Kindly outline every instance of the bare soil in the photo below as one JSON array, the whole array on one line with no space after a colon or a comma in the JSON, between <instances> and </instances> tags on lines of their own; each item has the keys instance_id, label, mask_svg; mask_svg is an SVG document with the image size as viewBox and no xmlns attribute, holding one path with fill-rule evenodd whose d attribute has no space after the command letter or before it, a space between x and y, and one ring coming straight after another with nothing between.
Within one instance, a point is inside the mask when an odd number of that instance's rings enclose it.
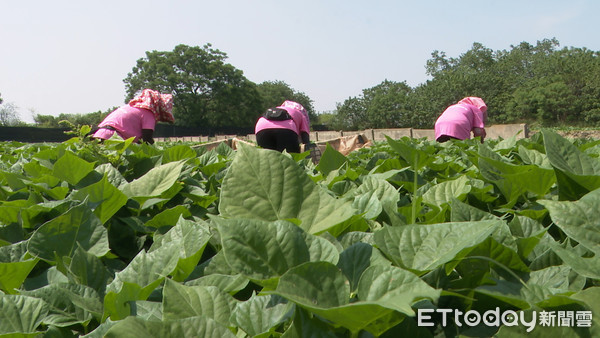
<instances>
[{"instance_id":1,"label":"bare soil","mask_svg":"<svg viewBox=\"0 0 600 338\"><path fill-rule=\"evenodd\" d=\"M557 133L566 138L573 138L594 139L600 139L600 130L575 130L571 131L558 131Z\"/></svg>"},{"instance_id":2,"label":"bare soil","mask_svg":"<svg viewBox=\"0 0 600 338\"><path fill-rule=\"evenodd\" d=\"M597 140L600 139L600 130L571 130L567 131L554 131L557 133L562 136L566 138L577 139L593 139ZM533 135L538 131L530 131L529 136Z\"/></svg>"}]
</instances>

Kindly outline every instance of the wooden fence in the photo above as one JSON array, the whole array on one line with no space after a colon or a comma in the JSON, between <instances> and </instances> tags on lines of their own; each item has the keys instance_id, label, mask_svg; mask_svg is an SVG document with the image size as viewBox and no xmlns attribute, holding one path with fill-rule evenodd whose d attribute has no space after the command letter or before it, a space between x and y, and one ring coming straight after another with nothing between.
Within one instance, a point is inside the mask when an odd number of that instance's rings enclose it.
<instances>
[{"instance_id":1,"label":"wooden fence","mask_svg":"<svg viewBox=\"0 0 600 338\"><path fill-rule=\"evenodd\" d=\"M385 140L386 135L393 139L399 139L403 137L434 139L434 129L395 128L393 129L369 129L358 131L314 131L310 133L310 138L312 142L325 141L353 135L365 135L369 140L378 141ZM487 139L508 138L515 136L517 139L529 137L527 124L506 124L502 125L494 125L486 127ZM159 138L154 139L159 142L175 142L179 141L186 142L209 142L226 140L235 138L249 141L256 142L256 138L254 134L250 134L245 136L229 135L216 135L215 137L201 136L169 137Z\"/></svg>"}]
</instances>

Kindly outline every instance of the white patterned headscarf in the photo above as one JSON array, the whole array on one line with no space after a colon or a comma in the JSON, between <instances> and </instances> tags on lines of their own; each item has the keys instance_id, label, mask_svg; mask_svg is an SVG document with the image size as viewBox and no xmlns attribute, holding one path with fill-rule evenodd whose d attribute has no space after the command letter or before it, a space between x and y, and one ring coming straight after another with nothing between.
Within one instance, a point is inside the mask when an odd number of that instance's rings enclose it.
<instances>
[{"instance_id":1,"label":"white patterned headscarf","mask_svg":"<svg viewBox=\"0 0 600 338\"><path fill-rule=\"evenodd\" d=\"M160 92L150 89L144 89L142 92L129 102L129 105L133 107L148 109L154 114L156 121L167 122L174 122L174 116L172 115L173 101L173 96L170 94L161 94Z\"/></svg>"}]
</instances>

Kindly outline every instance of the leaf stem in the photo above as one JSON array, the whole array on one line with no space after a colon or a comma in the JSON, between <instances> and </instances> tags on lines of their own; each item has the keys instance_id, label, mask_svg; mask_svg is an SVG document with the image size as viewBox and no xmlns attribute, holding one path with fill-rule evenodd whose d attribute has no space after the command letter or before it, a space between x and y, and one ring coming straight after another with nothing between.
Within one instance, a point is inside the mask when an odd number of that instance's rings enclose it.
<instances>
[{"instance_id":1,"label":"leaf stem","mask_svg":"<svg viewBox=\"0 0 600 338\"><path fill-rule=\"evenodd\" d=\"M509 268L503 264L489 257L481 256L468 256L461 259L464 259L462 260L469 259L478 259L490 262L491 263L496 265L501 268L507 272L513 277L520 282L520 284L524 286L527 290L529 287L523 279L522 279L515 273Z\"/></svg>"},{"instance_id":2,"label":"leaf stem","mask_svg":"<svg viewBox=\"0 0 600 338\"><path fill-rule=\"evenodd\" d=\"M415 224L416 222L416 213L417 205L416 207L417 199L417 163L418 155L415 151L414 155L413 172L413 193L411 213L411 223L409 224Z\"/></svg>"}]
</instances>

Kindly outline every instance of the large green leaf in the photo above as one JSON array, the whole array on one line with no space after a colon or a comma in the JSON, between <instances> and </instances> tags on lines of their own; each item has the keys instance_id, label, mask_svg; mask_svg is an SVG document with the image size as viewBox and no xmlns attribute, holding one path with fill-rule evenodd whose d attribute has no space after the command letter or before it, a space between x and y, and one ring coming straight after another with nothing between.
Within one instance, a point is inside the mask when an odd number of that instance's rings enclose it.
<instances>
[{"instance_id":1,"label":"large green leaf","mask_svg":"<svg viewBox=\"0 0 600 338\"><path fill-rule=\"evenodd\" d=\"M479 244L495 231L503 222L499 220L488 220L484 221L443 223L424 225L413 225L394 227L386 227L375 232L374 239L376 246L396 265L420 274L430 271L452 260L463 249Z\"/></svg>"},{"instance_id":2,"label":"large green leaf","mask_svg":"<svg viewBox=\"0 0 600 338\"><path fill-rule=\"evenodd\" d=\"M121 207L125 205L127 201L127 197L109 181L105 174L100 181L76 191L72 196L73 199L81 201L85 200L87 198L89 206L94 210L94 214L99 218L102 224L106 223Z\"/></svg>"},{"instance_id":3,"label":"large green leaf","mask_svg":"<svg viewBox=\"0 0 600 338\"><path fill-rule=\"evenodd\" d=\"M546 233L547 229L539 222L527 217L521 216L515 216L508 224L510 231L512 234L517 245L517 250L522 258L526 258L533 252L540 242L542 238Z\"/></svg>"},{"instance_id":4,"label":"large green leaf","mask_svg":"<svg viewBox=\"0 0 600 338\"><path fill-rule=\"evenodd\" d=\"M553 168L548 158L545 154L533 149L527 149L522 145L518 145L518 153L521 158L525 164L533 164L545 169L553 169Z\"/></svg>"},{"instance_id":5,"label":"large green leaf","mask_svg":"<svg viewBox=\"0 0 600 338\"><path fill-rule=\"evenodd\" d=\"M414 144L408 144L411 142L406 139L395 140L386 135L387 142L397 154L399 154L410 166L413 170L417 171L426 166L426 165L434 160L434 157L429 153L415 147Z\"/></svg>"},{"instance_id":6,"label":"large green leaf","mask_svg":"<svg viewBox=\"0 0 600 338\"><path fill-rule=\"evenodd\" d=\"M70 280L77 282L79 284L91 287L100 294L104 294L107 283L112 277L102 260L94 255L89 253L78 246L74 253L67 269L67 274Z\"/></svg>"},{"instance_id":7,"label":"large green leaf","mask_svg":"<svg viewBox=\"0 0 600 338\"><path fill-rule=\"evenodd\" d=\"M22 227L29 229L37 228L40 224L50 219L58 216L66 212L71 207L78 203L67 198L66 200L52 201L30 205L30 201L20 200L4 202L2 206L10 207L12 202L26 202L22 208L14 205L18 211L15 215L17 218L15 222L22 222ZM4 210L0 209L0 214L2 214Z\"/></svg>"},{"instance_id":8,"label":"large green leaf","mask_svg":"<svg viewBox=\"0 0 600 338\"><path fill-rule=\"evenodd\" d=\"M498 159L498 155L494 156L495 153L484 146L480 146L479 169L483 177L497 186L505 197L508 206L514 205L519 197L529 191L539 196L543 196L548 193L550 189L556 181L556 178L553 170L540 167L536 165L525 165L521 164L517 165L506 162Z\"/></svg>"},{"instance_id":9,"label":"large green leaf","mask_svg":"<svg viewBox=\"0 0 600 338\"><path fill-rule=\"evenodd\" d=\"M83 249L98 257L104 256L109 250L108 235L106 230L96 215L90 209L85 202L70 209L65 213L45 223L34 232L28 243L28 251L35 256L48 261L55 262L58 257L71 256L76 249L78 245Z\"/></svg>"},{"instance_id":10,"label":"large green leaf","mask_svg":"<svg viewBox=\"0 0 600 338\"><path fill-rule=\"evenodd\" d=\"M170 246L175 245L178 249L177 253L179 258L175 269L172 275L174 280L179 281L185 280L192 272L197 265L201 258L205 248L209 241L212 235L211 235L207 225L202 222L196 222L179 218L176 225L172 228L164 235L156 238L149 251L159 250L163 245Z\"/></svg>"},{"instance_id":11,"label":"large green leaf","mask_svg":"<svg viewBox=\"0 0 600 338\"><path fill-rule=\"evenodd\" d=\"M353 202L352 206L362 213L364 218L369 219L374 219L382 213L383 209L382 203L378 197L378 193L379 191L375 189L354 196Z\"/></svg>"},{"instance_id":12,"label":"large green leaf","mask_svg":"<svg viewBox=\"0 0 600 338\"><path fill-rule=\"evenodd\" d=\"M11 172L0 172L0 177L3 177L4 184L8 186L11 190L16 191L21 189L26 188L29 181L26 176L17 173Z\"/></svg>"},{"instance_id":13,"label":"large green leaf","mask_svg":"<svg viewBox=\"0 0 600 338\"><path fill-rule=\"evenodd\" d=\"M561 199L576 200L590 191L600 188L600 159L592 157L580 151L577 147L567 140L556 133L549 130L543 130L544 143L547 156L550 162L555 169L559 188L559 195Z\"/></svg>"},{"instance_id":14,"label":"large green leaf","mask_svg":"<svg viewBox=\"0 0 600 338\"><path fill-rule=\"evenodd\" d=\"M195 279L190 280L185 282L185 285L196 286L215 286L220 290L227 293L234 294L245 288L248 285L249 281L248 279L240 274L236 275L229 275L214 273Z\"/></svg>"},{"instance_id":15,"label":"large green leaf","mask_svg":"<svg viewBox=\"0 0 600 338\"><path fill-rule=\"evenodd\" d=\"M114 187L119 188L128 183L127 181L118 170L110 164L106 163L107 164L102 164L97 166L94 170L99 174L103 176L106 176L108 180Z\"/></svg>"},{"instance_id":16,"label":"large green leaf","mask_svg":"<svg viewBox=\"0 0 600 338\"><path fill-rule=\"evenodd\" d=\"M54 284L30 291L23 291L22 294L44 300L49 306L49 312L44 321L44 324L65 327L77 324L81 324L87 326L95 316L98 320L102 314L102 303L100 297L96 291L88 287L82 285L67 283L61 284Z\"/></svg>"},{"instance_id":17,"label":"large green leaf","mask_svg":"<svg viewBox=\"0 0 600 338\"><path fill-rule=\"evenodd\" d=\"M165 209L153 217L152 219L145 223L145 226L154 228L169 227L174 226L181 217L188 218L192 216L191 212L189 210L189 206L185 205L178 205L172 208Z\"/></svg>"},{"instance_id":18,"label":"large green leaf","mask_svg":"<svg viewBox=\"0 0 600 338\"><path fill-rule=\"evenodd\" d=\"M492 274L501 276L508 280L518 280L524 276L529 270L528 266L523 262L517 252L510 248L497 242L493 237L489 237L481 243L473 247L466 248L456 256L456 260L446 265L446 271L448 274L454 269L462 277L453 284L454 288L473 288L486 283Z\"/></svg>"},{"instance_id":19,"label":"large green leaf","mask_svg":"<svg viewBox=\"0 0 600 338\"><path fill-rule=\"evenodd\" d=\"M0 222L4 224L18 223L20 217L24 210L27 210L31 208L41 209L41 207L37 207L30 201L20 199L22 200L8 201L4 201L0 206ZM31 225L27 222L27 228Z\"/></svg>"},{"instance_id":20,"label":"large green leaf","mask_svg":"<svg viewBox=\"0 0 600 338\"><path fill-rule=\"evenodd\" d=\"M550 130L543 130L544 142L546 153L553 167L563 171L579 175L596 175L600 174L600 161L583 153L574 145L568 140Z\"/></svg>"},{"instance_id":21,"label":"large green leaf","mask_svg":"<svg viewBox=\"0 0 600 338\"><path fill-rule=\"evenodd\" d=\"M558 265L531 272L528 283L531 283L547 287L554 293L561 293L571 291L580 291L583 287L586 281L584 277L578 278L572 278L571 276L572 268L566 265Z\"/></svg>"},{"instance_id":22,"label":"large green leaf","mask_svg":"<svg viewBox=\"0 0 600 338\"><path fill-rule=\"evenodd\" d=\"M454 198L449 201L451 209L451 213L450 220L453 222L478 221L485 220L493 220L498 219L498 217L490 213L477 208L469 204L462 202Z\"/></svg>"},{"instance_id":23,"label":"large green leaf","mask_svg":"<svg viewBox=\"0 0 600 338\"><path fill-rule=\"evenodd\" d=\"M549 211L553 222L571 238L595 253L597 257L600 256L600 219L599 215L600 205L600 189L597 189L583 196L579 201L572 202L568 201L562 201L540 200L539 203L545 206Z\"/></svg>"},{"instance_id":24,"label":"large green leaf","mask_svg":"<svg viewBox=\"0 0 600 338\"><path fill-rule=\"evenodd\" d=\"M573 291L577 291L581 289L585 282L585 278L573 278L571 273L572 267L565 265L554 266L531 272L526 281L515 281L497 280L494 285L482 285L476 288L477 292L490 296L522 309L527 309L531 307L536 306L551 308L562 305L566 302L577 302L566 298L565 295L569 295Z\"/></svg>"},{"instance_id":25,"label":"large green leaf","mask_svg":"<svg viewBox=\"0 0 600 338\"><path fill-rule=\"evenodd\" d=\"M215 175L228 165L228 162L223 160L221 156L220 156L213 150L210 151L198 157L200 164L200 168L201 172L208 177Z\"/></svg>"},{"instance_id":26,"label":"large green leaf","mask_svg":"<svg viewBox=\"0 0 600 338\"><path fill-rule=\"evenodd\" d=\"M159 248L150 252L142 251L136 255L126 268L116 274L114 279L107 287L107 293L104 299L104 303L105 309L104 316L115 320L125 318L131 314L130 301L142 300L146 300L152 291L161 284L164 279L175 271L180 258L179 254L181 249L178 243L164 243Z\"/></svg>"},{"instance_id":27,"label":"large green leaf","mask_svg":"<svg viewBox=\"0 0 600 338\"><path fill-rule=\"evenodd\" d=\"M180 319L167 320L161 321L146 320L132 316L113 324L102 337L110 338L135 337L161 338L168 337L212 337L235 338L236 336L226 327L221 325L214 320L210 318L202 316Z\"/></svg>"},{"instance_id":28,"label":"large green leaf","mask_svg":"<svg viewBox=\"0 0 600 338\"><path fill-rule=\"evenodd\" d=\"M411 307L415 302L424 299L429 299L435 301L439 298L441 291L434 289L414 274L406 270L392 266L376 265L366 269L360 279L357 292L359 301L370 302L374 302L381 306L392 309L410 316L414 316L415 314Z\"/></svg>"},{"instance_id":29,"label":"large green leaf","mask_svg":"<svg viewBox=\"0 0 600 338\"><path fill-rule=\"evenodd\" d=\"M600 317L596 314L600 313L600 287L596 286L595 287L591 287L581 291L573 295L572 294L572 298L586 303L592 312L593 316L590 331L591 337L596 337L600 336Z\"/></svg>"},{"instance_id":30,"label":"large green leaf","mask_svg":"<svg viewBox=\"0 0 600 338\"><path fill-rule=\"evenodd\" d=\"M329 174L331 172L338 169L348 161L346 157L342 154L336 150L328 143L325 150L322 155L316 168L318 170L322 173L324 177L327 177Z\"/></svg>"},{"instance_id":31,"label":"large green leaf","mask_svg":"<svg viewBox=\"0 0 600 338\"><path fill-rule=\"evenodd\" d=\"M184 286L167 278L163 292L163 319L167 320L172 319L177 319L200 316L211 318L224 326L230 326L229 319L231 315L231 311L235 308L236 301L233 297L213 286Z\"/></svg>"},{"instance_id":32,"label":"large green leaf","mask_svg":"<svg viewBox=\"0 0 600 338\"><path fill-rule=\"evenodd\" d=\"M553 252L567 265L575 271L582 276L593 279L600 280L600 256L597 255L592 257L583 257L576 253L572 248L566 249L562 247L557 244L551 246Z\"/></svg>"},{"instance_id":33,"label":"large green leaf","mask_svg":"<svg viewBox=\"0 0 600 338\"><path fill-rule=\"evenodd\" d=\"M569 292L555 288L553 288L546 284L536 284L537 280L533 280L529 281L525 284L517 282L509 282L505 280L497 280L495 285L481 285L474 290L480 294L498 299L510 305L518 308L524 310L534 307L539 307L552 309L567 303L582 303L578 301L568 298Z\"/></svg>"},{"instance_id":34,"label":"large green leaf","mask_svg":"<svg viewBox=\"0 0 600 338\"><path fill-rule=\"evenodd\" d=\"M517 308L522 310L531 308L535 304L544 301L553 294L549 288L535 285L534 284L526 285L516 282L510 282L503 280L497 280L495 285L490 285L489 281L475 289L476 292L484 295L490 297L497 299Z\"/></svg>"},{"instance_id":35,"label":"large green leaf","mask_svg":"<svg viewBox=\"0 0 600 338\"><path fill-rule=\"evenodd\" d=\"M135 316L145 320L162 321L163 317L163 309L162 302L154 301L135 301ZM104 323L110 322L109 320Z\"/></svg>"},{"instance_id":36,"label":"large green leaf","mask_svg":"<svg viewBox=\"0 0 600 338\"><path fill-rule=\"evenodd\" d=\"M90 163L86 161L70 151L66 151L54 164L53 171L53 175L73 185L77 184L82 179L91 172L94 170L94 163Z\"/></svg>"},{"instance_id":37,"label":"large green leaf","mask_svg":"<svg viewBox=\"0 0 600 338\"><path fill-rule=\"evenodd\" d=\"M323 320L304 309L299 307L296 307L292 324L285 332L282 336L282 338L296 338L309 337L332 338L338 337L328 324Z\"/></svg>"},{"instance_id":38,"label":"large green leaf","mask_svg":"<svg viewBox=\"0 0 600 338\"><path fill-rule=\"evenodd\" d=\"M35 177L39 177L52 174L52 170L50 168L43 166L37 161L33 160L26 163L23 165L23 169L28 176Z\"/></svg>"},{"instance_id":39,"label":"large green leaf","mask_svg":"<svg viewBox=\"0 0 600 338\"><path fill-rule=\"evenodd\" d=\"M290 269L280 280L275 292L318 315L348 329L354 333L364 329L374 334L379 335L400 322L405 314L415 314L409 305L422 298L428 298L437 299L439 292L430 287L413 274L400 268L379 266L368 268L359 282L358 293L358 299L352 302L348 282L339 269L330 263L324 262L309 262Z\"/></svg>"},{"instance_id":40,"label":"large green leaf","mask_svg":"<svg viewBox=\"0 0 600 338\"><path fill-rule=\"evenodd\" d=\"M268 337L276 329L278 325L286 321L293 313L294 308L293 303L287 302L279 296L271 295L261 296L254 295L246 301L238 303L231 315L231 322L253 337Z\"/></svg>"},{"instance_id":41,"label":"large green leaf","mask_svg":"<svg viewBox=\"0 0 600 338\"><path fill-rule=\"evenodd\" d=\"M429 204L436 206L441 206L442 204L449 203L452 199L463 200L470 191L469 179L465 176L462 176L456 179L447 181L434 185L423 194L423 202Z\"/></svg>"},{"instance_id":42,"label":"large green leaf","mask_svg":"<svg viewBox=\"0 0 600 338\"><path fill-rule=\"evenodd\" d=\"M427 182L422 176L417 174L415 178L415 173L410 167L405 167L402 169L390 169L396 166L392 166L392 167L385 165L391 162L399 162L399 159L390 159L382 162L382 164L375 168L369 176L373 176L382 178L391 183L395 185L403 188L408 191L413 191L417 188L426 184ZM416 178L416 188L415 185L415 180ZM399 164L398 167L402 167Z\"/></svg>"},{"instance_id":43,"label":"large green leaf","mask_svg":"<svg viewBox=\"0 0 600 338\"><path fill-rule=\"evenodd\" d=\"M403 224L405 222L397 212L400 196L397 190L390 183L383 179L371 175L364 177L360 185L353 193L355 196L353 206L362 213L365 213L364 217L368 219L376 218L381 212L385 212L390 223L395 224Z\"/></svg>"},{"instance_id":44,"label":"large green leaf","mask_svg":"<svg viewBox=\"0 0 600 338\"><path fill-rule=\"evenodd\" d=\"M68 183L62 181L58 178L54 176L50 175L45 175L38 178L35 178L32 182L28 184L28 187L39 193L44 196L47 196L55 200L63 200L70 190Z\"/></svg>"},{"instance_id":45,"label":"large green leaf","mask_svg":"<svg viewBox=\"0 0 600 338\"><path fill-rule=\"evenodd\" d=\"M170 147L164 150L162 162L167 163L176 161L185 160L196 157L197 155L195 151L191 147L187 145L175 145L177 146Z\"/></svg>"},{"instance_id":46,"label":"large green leaf","mask_svg":"<svg viewBox=\"0 0 600 338\"><path fill-rule=\"evenodd\" d=\"M391 262L383 257L379 250L375 249L372 245L362 242L357 242L345 249L340 255L337 265L349 281L352 293L358 288L358 283L363 273L368 267L378 265L391 265Z\"/></svg>"},{"instance_id":47,"label":"large green leaf","mask_svg":"<svg viewBox=\"0 0 600 338\"><path fill-rule=\"evenodd\" d=\"M18 243L1 247L0 248L0 290L6 293L14 293L14 289L19 288L40 259L32 258L27 255L27 241L23 241Z\"/></svg>"},{"instance_id":48,"label":"large green leaf","mask_svg":"<svg viewBox=\"0 0 600 338\"><path fill-rule=\"evenodd\" d=\"M9 336L13 335L17 337L32 337L40 334L40 331L35 331L45 319L49 311L49 306L42 300L37 298L21 295L4 295L0 292L0 335L5 335Z\"/></svg>"},{"instance_id":49,"label":"large green leaf","mask_svg":"<svg viewBox=\"0 0 600 338\"><path fill-rule=\"evenodd\" d=\"M183 162L179 161L174 162L170 162L151 169L141 177L123 186L122 192L130 198L136 197L147 198L158 196L172 187L180 176L183 166Z\"/></svg>"},{"instance_id":50,"label":"large green leaf","mask_svg":"<svg viewBox=\"0 0 600 338\"><path fill-rule=\"evenodd\" d=\"M218 225L224 254L228 264L234 270L254 280L263 281L280 277L291 268L300 264L311 261L327 261L335 264L338 260L338 254L335 246L325 239L307 233L297 226L287 221L268 222L255 220L241 219L222 219L212 218Z\"/></svg>"},{"instance_id":51,"label":"large green leaf","mask_svg":"<svg viewBox=\"0 0 600 338\"><path fill-rule=\"evenodd\" d=\"M270 221L285 219L298 219L302 222L300 226L307 232L314 234L330 231L333 235L337 235L344 230L335 226L342 224L357 213L348 202L336 199L314 183L297 163L284 154L274 151L241 145L222 183L219 208L221 215L227 217L249 218Z\"/></svg>"},{"instance_id":52,"label":"large green leaf","mask_svg":"<svg viewBox=\"0 0 600 338\"><path fill-rule=\"evenodd\" d=\"M300 265L288 271L280 280L275 292L280 295L326 318L349 328L353 331L357 331L365 327L371 322L389 313L389 309L384 309L372 304L365 306L356 305L351 309L346 308L350 305L350 290L348 282L339 269L330 263L322 262L314 262Z\"/></svg>"}]
</instances>

